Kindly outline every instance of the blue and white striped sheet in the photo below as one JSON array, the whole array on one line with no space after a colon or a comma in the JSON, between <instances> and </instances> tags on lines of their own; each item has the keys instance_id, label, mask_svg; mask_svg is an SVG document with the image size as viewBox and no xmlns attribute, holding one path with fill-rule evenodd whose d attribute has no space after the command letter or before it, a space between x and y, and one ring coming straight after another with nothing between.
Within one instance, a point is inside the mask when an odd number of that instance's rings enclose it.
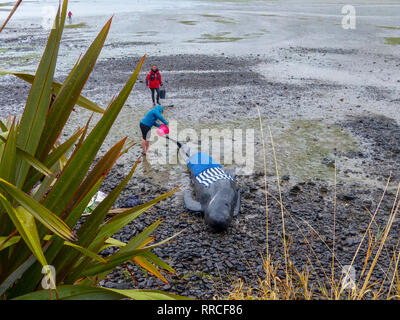
<instances>
[{"instance_id":1,"label":"blue and white striped sheet","mask_svg":"<svg viewBox=\"0 0 400 320\"><path fill-rule=\"evenodd\" d=\"M227 179L231 180L235 183L235 179L229 174L220 168L216 167L212 168L210 168L205 170L196 176L195 178L197 182L207 187L214 182L221 179Z\"/></svg>"}]
</instances>

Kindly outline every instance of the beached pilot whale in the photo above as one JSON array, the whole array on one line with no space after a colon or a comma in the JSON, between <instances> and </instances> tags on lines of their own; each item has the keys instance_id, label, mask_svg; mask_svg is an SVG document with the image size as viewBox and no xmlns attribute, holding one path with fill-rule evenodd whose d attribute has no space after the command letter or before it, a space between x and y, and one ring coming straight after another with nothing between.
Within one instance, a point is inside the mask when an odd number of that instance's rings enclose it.
<instances>
[{"instance_id":1,"label":"beached pilot whale","mask_svg":"<svg viewBox=\"0 0 400 320\"><path fill-rule=\"evenodd\" d=\"M187 209L193 211L202 212L205 219L205 223L215 232L220 232L226 230L229 226L234 216L238 215L240 208L240 190L235 180L235 177L226 170L223 169L221 165L217 163L206 153L200 152L190 156L187 163L191 176L196 198L196 200L192 198L191 193L186 190L184 194L184 202Z\"/></svg>"}]
</instances>

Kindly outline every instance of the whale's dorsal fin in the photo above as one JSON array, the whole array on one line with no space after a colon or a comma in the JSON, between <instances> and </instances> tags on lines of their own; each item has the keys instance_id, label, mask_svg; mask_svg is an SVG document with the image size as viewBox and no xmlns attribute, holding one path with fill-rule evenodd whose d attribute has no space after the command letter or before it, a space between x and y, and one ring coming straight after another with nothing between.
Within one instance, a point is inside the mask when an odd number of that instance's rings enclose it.
<instances>
[{"instance_id":1,"label":"whale's dorsal fin","mask_svg":"<svg viewBox=\"0 0 400 320\"><path fill-rule=\"evenodd\" d=\"M193 199L189 191L186 190L184 193L184 201L185 205L188 210L197 212L201 212L203 211L200 202L197 201Z\"/></svg>"},{"instance_id":2,"label":"whale's dorsal fin","mask_svg":"<svg viewBox=\"0 0 400 320\"><path fill-rule=\"evenodd\" d=\"M234 210L234 216L237 216L239 214L240 210L241 195L241 191L239 188L238 193L238 195Z\"/></svg>"}]
</instances>

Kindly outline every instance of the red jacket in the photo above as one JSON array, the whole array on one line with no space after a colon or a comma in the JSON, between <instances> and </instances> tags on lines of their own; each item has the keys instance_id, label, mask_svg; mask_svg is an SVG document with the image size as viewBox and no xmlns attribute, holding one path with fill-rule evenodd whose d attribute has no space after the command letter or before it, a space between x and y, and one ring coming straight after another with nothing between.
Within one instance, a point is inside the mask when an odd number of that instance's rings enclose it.
<instances>
[{"instance_id":1,"label":"red jacket","mask_svg":"<svg viewBox=\"0 0 400 320\"><path fill-rule=\"evenodd\" d=\"M155 72L151 69L146 78L146 85L150 88L159 88L162 83L162 80L161 75L158 69L157 68Z\"/></svg>"}]
</instances>

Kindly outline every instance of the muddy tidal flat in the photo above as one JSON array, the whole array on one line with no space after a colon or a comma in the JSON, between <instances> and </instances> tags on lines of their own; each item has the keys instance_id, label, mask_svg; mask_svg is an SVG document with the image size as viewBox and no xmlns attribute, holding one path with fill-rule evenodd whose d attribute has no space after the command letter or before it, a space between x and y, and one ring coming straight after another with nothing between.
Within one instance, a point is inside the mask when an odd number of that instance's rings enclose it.
<instances>
[{"instance_id":1,"label":"muddy tidal flat","mask_svg":"<svg viewBox=\"0 0 400 320\"><path fill-rule=\"evenodd\" d=\"M154 6L135 12L117 11L103 51L82 93L105 108L122 87L143 54L147 54L145 65L134 89L102 148L101 154L125 136L140 143L139 122L152 105L149 91L145 86L145 77L152 63L158 63L168 95L161 103L166 106L165 117L176 124L177 132L190 128L200 133L201 129L252 129L254 133L254 166L250 172L238 171L237 179L242 189L241 212L227 232L220 234L211 233L200 216L185 209L182 198L184 190L190 188L189 176L183 164L160 163L156 145L166 143L153 132L152 148L146 165L140 166L114 207L122 207L128 197L135 195L143 203L182 184L179 191L121 230L115 237L126 242L159 218L164 219L155 237L160 241L184 229L174 242L153 250L176 270L176 275L167 275L169 284L158 282L132 264L136 284L123 267L117 267L102 284L109 287L159 289L195 298L226 297L238 279L255 288L263 276L262 257L266 252L266 225L263 137L265 141L268 192L268 247L275 260L283 263L283 241L279 184L285 209L285 231L293 264L299 270L310 268L310 282L316 292L330 270L333 241L334 209L336 213L335 245L337 276L341 275L342 267L349 264L388 184L386 192L376 216L373 230L378 233L386 224L394 202L400 178L400 44L400 3L362 0L354 4L357 16L356 29L342 29L342 4L337 1L278 1L178 1L178 10L169 2L154 1ZM48 34L42 27L40 18L21 15L11 22L0 38L0 118L21 114L29 88L24 82L6 74L3 69L34 73ZM105 10L88 15L78 1L73 20L63 37L56 77L61 83L113 11ZM115 164L101 190L109 193L129 171L141 152L139 143ZM73 115L63 135L64 139L86 122L91 113L79 108ZM373 277L380 279L389 266L391 256L383 250ZM386 245L388 249L396 245L400 228L400 220L396 217ZM162 10L158 24L148 25L152 10ZM361 270L366 247L364 243L354 265ZM271 135L276 153L277 171L274 162ZM225 165L233 169L240 166L234 162ZM259 107L263 129L260 133ZM92 124L99 118L95 114ZM107 255L114 249L102 252Z\"/></svg>"}]
</instances>

